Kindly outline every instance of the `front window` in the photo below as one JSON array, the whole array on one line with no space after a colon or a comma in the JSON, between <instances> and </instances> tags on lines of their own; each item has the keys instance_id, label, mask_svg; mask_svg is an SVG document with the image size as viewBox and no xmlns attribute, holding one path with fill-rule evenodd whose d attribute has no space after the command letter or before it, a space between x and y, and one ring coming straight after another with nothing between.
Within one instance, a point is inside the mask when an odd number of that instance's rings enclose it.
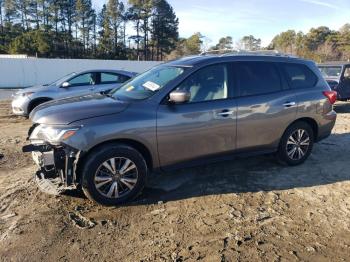
<instances>
[{"instance_id":1,"label":"front window","mask_svg":"<svg viewBox=\"0 0 350 262\"><path fill-rule=\"evenodd\" d=\"M220 65L211 66L201 69L192 75L180 85L177 89L180 90L184 90L190 92L191 96L189 102L200 102L216 100L224 99L228 98L228 77L226 65Z\"/></svg>"},{"instance_id":2,"label":"front window","mask_svg":"<svg viewBox=\"0 0 350 262\"><path fill-rule=\"evenodd\" d=\"M96 73L85 73L87 74L82 74L69 80L68 82L71 87L78 86L83 86L92 85L96 84Z\"/></svg>"},{"instance_id":3,"label":"front window","mask_svg":"<svg viewBox=\"0 0 350 262\"><path fill-rule=\"evenodd\" d=\"M66 81L76 75L76 73L71 73L67 75L66 75L63 77L62 77L59 79L53 82L46 84L44 85L48 86L50 85L51 86L59 86Z\"/></svg>"},{"instance_id":4,"label":"front window","mask_svg":"<svg viewBox=\"0 0 350 262\"><path fill-rule=\"evenodd\" d=\"M340 77L342 71L342 67L340 66L320 66L319 68L324 77Z\"/></svg>"},{"instance_id":5,"label":"front window","mask_svg":"<svg viewBox=\"0 0 350 262\"><path fill-rule=\"evenodd\" d=\"M136 77L125 84L121 87L111 91L111 95L116 98L120 99L135 100L140 100L147 99L160 90L167 84L184 73L185 69L181 67L163 66L158 66Z\"/></svg>"}]
</instances>

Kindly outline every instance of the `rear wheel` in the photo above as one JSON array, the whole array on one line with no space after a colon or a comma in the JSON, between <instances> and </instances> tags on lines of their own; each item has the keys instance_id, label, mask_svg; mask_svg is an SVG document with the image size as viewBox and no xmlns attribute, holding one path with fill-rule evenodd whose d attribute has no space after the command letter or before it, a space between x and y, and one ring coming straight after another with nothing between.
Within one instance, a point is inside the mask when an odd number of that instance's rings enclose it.
<instances>
[{"instance_id":1,"label":"rear wheel","mask_svg":"<svg viewBox=\"0 0 350 262\"><path fill-rule=\"evenodd\" d=\"M309 156L311 154L314 142L314 133L310 125L305 122L297 122L289 127L285 132L280 142L279 148L277 154L278 159L282 162L292 166L298 165L304 163Z\"/></svg>"},{"instance_id":2,"label":"rear wheel","mask_svg":"<svg viewBox=\"0 0 350 262\"><path fill-rule=\"evenodd\" d=\"M136 197L142 190L144 188L148 171L146 163L143 157L138 151L131 147L124 145L108 145L95 152L90 155L85 163L83 170L83 180L82 187L85 194L89 199L103 205L116 205L125 203Z\"/></svg>"}]
</instances>

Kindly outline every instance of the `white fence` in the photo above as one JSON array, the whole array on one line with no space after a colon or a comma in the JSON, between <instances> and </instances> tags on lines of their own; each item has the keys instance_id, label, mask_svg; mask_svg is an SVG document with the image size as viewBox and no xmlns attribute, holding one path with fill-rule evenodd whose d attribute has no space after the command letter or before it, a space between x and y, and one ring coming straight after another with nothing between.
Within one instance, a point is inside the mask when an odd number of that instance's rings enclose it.
<instances>
[{"instance_id":1,"label":"white fence","mask_svg":"<svg viewBox=\"0 0 350 262\"><path fill-rule=\"evenodd\" d=\"M44 59L30 58L22 59L0 58L0 88L22 88L35 85L49 83L54 81L67 74L84 70L99 69L110 69L131 71L140 73L160 63L161 62L149 61L134 61L112 60L99 60L77 59Z\"/></svg>"}]
</instances>

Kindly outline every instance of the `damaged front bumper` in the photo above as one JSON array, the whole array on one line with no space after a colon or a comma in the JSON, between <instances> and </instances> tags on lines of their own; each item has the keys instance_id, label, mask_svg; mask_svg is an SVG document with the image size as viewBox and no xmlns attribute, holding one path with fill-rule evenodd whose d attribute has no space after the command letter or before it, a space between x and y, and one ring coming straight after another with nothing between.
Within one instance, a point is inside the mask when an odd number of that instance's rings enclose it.
<instances>
[{"instance_id":1,"label":"damaged front bumper","mask_svg":"<svg viewBox=\"0 0 350 262\"><path fill-rule=\"evenodd\" d=\"M55 195L59 194L66 190L75 189L80 182L77 178L76 172L77 168L77 164L80 155L80 151L65 145L56 146L48 144L42 145L28 145L23 147L22 151L26 153L31 152L34 161L39 168L35 176L35 180L40 188L43 192Z\"/></svg>"}]
</instances>

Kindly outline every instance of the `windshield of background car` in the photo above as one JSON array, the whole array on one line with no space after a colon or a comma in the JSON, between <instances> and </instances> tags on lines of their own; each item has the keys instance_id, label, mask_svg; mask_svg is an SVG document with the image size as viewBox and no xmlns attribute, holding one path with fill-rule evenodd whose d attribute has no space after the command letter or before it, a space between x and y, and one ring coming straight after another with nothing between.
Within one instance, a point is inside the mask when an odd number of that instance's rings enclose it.
<instances>
[{"instance_id":1,"label":"windshield of background car","mask_svg":"<svg viewBox=\"0 0 350 262\"><path fill-rule=\"evenodd\" d=\"M166 66L158 66L144 73L137 76L120 87L111 91L112 96L118 99L135 100L140 100L147 99L160 90L167 84L184 73L185 69L180 67Z\"/></svg>"},{"instance_id":2,"label":"windshield of background car","mask_svg":"<svg viewBox=\"0 0 350 262\"><path fill-rule=\"evenodd\" d=\"M324 77L340 77L342 71L342 67L340 66L320 66L319 68Z\"/></svg>"}]
</instances>

